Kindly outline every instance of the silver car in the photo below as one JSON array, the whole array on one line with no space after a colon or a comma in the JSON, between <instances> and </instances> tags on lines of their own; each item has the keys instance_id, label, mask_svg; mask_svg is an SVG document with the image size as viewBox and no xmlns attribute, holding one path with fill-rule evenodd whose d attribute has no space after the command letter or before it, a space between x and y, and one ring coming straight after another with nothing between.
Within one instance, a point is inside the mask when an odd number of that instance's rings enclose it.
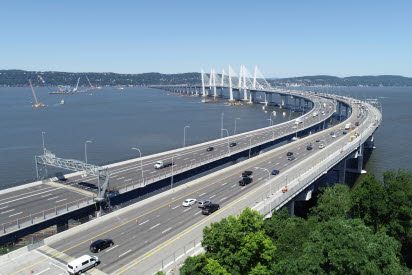
<instances>
[{"instance_id":1,"label":"silver car","mask_svg":"<svg viewBox=\"0 0 412 275\"><path fill-rule=\"evenodd\" d=\"M209 200L202 200L198 202L198 206L199 208L203 208L207 205L211 203L211 201Z\"/></svg>"}]
</instances>

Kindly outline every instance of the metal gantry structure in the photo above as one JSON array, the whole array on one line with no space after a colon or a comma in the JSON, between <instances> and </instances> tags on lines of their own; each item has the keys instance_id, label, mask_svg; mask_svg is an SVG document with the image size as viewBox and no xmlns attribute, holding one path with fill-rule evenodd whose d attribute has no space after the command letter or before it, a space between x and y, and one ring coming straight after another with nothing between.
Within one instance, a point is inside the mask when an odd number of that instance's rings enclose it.
<instances>
[{"instance_id":1,"label":"metal gantry structure","mask_svg":"<svg viewBox=\"0 0 412 275\"><path fill-rule=\"evenodd\" d=\"M47 166L49 166L63 169L76 172L83 172L88 175L97 177L98 186L98 192L95 201L100 202L105 202L109 204L109 184L110 174L108 168L98 166L81 161L77 160L58 158L51 152L47 150L44 150L44 155L35 155L36 175L38 180L44 179L48 177Z\"/></svg>"}]
</instances>

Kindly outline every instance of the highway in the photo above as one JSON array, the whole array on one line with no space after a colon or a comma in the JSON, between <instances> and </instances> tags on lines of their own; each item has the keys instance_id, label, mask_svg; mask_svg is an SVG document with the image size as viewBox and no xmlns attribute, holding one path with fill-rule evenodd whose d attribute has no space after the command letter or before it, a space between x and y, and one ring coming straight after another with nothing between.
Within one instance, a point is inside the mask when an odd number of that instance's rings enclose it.
<instances>
[{"instance_id":1,"label":"highway","mask_svg":"<svg viewBox=\"0 0 412 275\"><path fill-rule=\"evenodd\" d=\"M335 107L332 101L312 95L308 95L301 93L293 93L296 95L308 98L314 102L314 108L302 117L303 123L296 125L294 121L289 121L281 124L204 143L159 154L143 157L141 166L140 158L110 166L110 189L119 190L128 186L142 186L166 177L170 177L172 170L174 175L202 163L209 162L216 158L242 151L254 145L277 139L329 118L332 114ZM68 180L42 184L35 187L22 189L11 193L0 193L0 228L12 228L18 223L49 214L53 214L56 210L65 211L66 208L90 201L96 191L97 182L95 177L81 175L68 178ZM173 161L176 165L161 169L154 169L155 161ZM233 148L228 145L233 142L237 143ZM214 147L213 151L205 150L210 146ZM145 182L143 183L141 167L143 167L143 174ZM319 116L312 116L314 112L318 112Z\"/></svg>"},{"instance_id":2,"label":"highway","mask_svg":"<svg viewBox=\"0 0 412 275\"><path fill-rule=\"evenodd\" d=\"M343 134L343 125L348 122L344 122L327 130L317 133L275 149L226 169L222 172L219 171L208 177L201 178L198 183L179 190L173 193L154 199L148 199L146 203L120 214L112 213L110 219L95 224L87 229L73 234L68 238L55 242L37 249L37 253L49 256L62 266L69 260L85 254L90 254L88 249L91 242L97 239L106 238L112 238L116 245L99 253L100 264L96 269L108 274L140 274L144 267L137 267L140 259L150 257L156 257L156 253L148 253L156 250L159 246L197 224L207 219L196 206L186 208L180 205L186 198L205 199L210 199L215 203L219 203L221 207L216 213L224 215L228 205L256 189L264 187L268 194L279 193L280 189L287 183L287 176L292 177L304 172L293 168L307 159L317 155L321 157L331 153L327 149L331 147L342 146L348 142L349 134ZM368 111L361 111L355 104L350 119L352 123L359 122L361 126L368 117ZM253 183L243 187L238 184L243 170L253 170ZM44 259L28 266L23 266L12 274L21 274L34 267L44 264ZM272 176L261 167L271 171L275 169L280 170L280 175ZM264 186L268 178L278 178L273 185ZM287 159L286 152L293 152L296 159L291 161ZM313 145L313 150L307 150L308 143ZM319 144L325 144L325 148L319 149Z\"/></svg>"}]
</instances>

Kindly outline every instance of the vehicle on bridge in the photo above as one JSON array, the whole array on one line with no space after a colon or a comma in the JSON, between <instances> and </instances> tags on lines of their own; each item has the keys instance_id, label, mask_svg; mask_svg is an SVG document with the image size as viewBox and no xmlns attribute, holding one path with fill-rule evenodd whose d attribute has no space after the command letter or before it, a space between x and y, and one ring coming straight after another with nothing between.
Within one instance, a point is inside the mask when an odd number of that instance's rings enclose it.
<instances>
[{"instance_id":1,"label":"vehicle on bridge","mask_svg":"<svg viewBox=\"0 0 412 275\"><path fill-rule=\"evenodd\" d=\"M286 156L287 155L288 156L292 156L293 154L293 152L287 152Z\"/></svg>"},{"instance_id":2,"label":"vehicle on bridge","mask_svg":"<svg viewBox=\"0 0 412 275\"><path fill-rule=\"evenodd\" d=\"M213 151L214 149L215 148L211 146L207 148L206 151Z\"/></svg>"},{"instance_id":3,"label":"vehicle on bridge","mask_svg":"<svg viewBox=\"0 0 412 275\"><path fill-rule=\"evenodd\" d=\"M232 147L236 146L237 144L234 142L232 142L232 144L231 142L229 146Z\"/></svg>"},{"instance_id":4,"label":"vehicle on bridge","mask_svg":"<svg viewBox=\"0 0 412 275\"><path fill-rule=\"evenodd\" d=\"M288 160L291 161L296 159L295 156L292 155L288 157Z\"/></svg>"},{"instance_id":5,"label":"vehicle on bridge","mask_svg":"<svg viewBox=\"0 0 412 275\"><path fill-rule=\"evenodd\" d=\"M215 204L211 203L207 205L203 208L202 213L204 215L208 215L218 210L219 208L220 210L220 206L219 204Z\"/></svg>"},{"instance_id":6,"label":"vehicle on bridge","mask_svg":"<svg viewBox=\"0 0 412 275\"><path fill-rule=\"evenodd\" d=\"M99 263L99 260L97 256L94 256L84 255L72 261L67 264L67 270L69 274L74 275L81 274L85 271L94 267Z\"/></svg>"},{"instance_id":7,"label":"vehicle on bridge","mask_svg":"<svg viewBox=\"0 0 412 275\"><path fill-rule=\"evenodd\" d=\"M198 208L203 208L207 205L211 203L213 203L209 200L202 200L198 202Z\"/></svg>"},{"instance_id":8,"label":"vehicle on bridge","mask_svg":"<svg viewBox=\"0 0 412 275\"><path fill-rule=\"evenodd\" d=\"M155 165L154 166L155 169L160 169L174 165L175 164L171 161L164 162L162 161L157 161Z\"/></svg>"},{"instance_id":9,"label":"vehicle on bridge","mask_svg":"<svg viewBox=\"0 0 412 275\"><path fill-rule=\"evenodd\" d=\"M277 175L281 172L278 170L272 170L271 174L273 175Z\"/></svg>"},{"instance_id":10,"label":"vehicle on bridge","mask_svg":"<svg viewBox=\"0 0 412 275\"><path fill-rule=\"evenodd\" d=\"M90 251L93 253L97 253L106 248L114 245L114 242L110 239L100 239L94 242L90 245Z\"/></svg>"},{"instance_id":11,"label":"vehicle on bridge","mask_svg":"<svg viewBox=\"0 0 412 275\"><path fill-rule=\"evenodd\" d=\"M253 173L253 171L247 171L249 170L245 171L242 173L242 177L248 177L252 175Z\"/></svg>"},{"instance_id":12,"label":"vehicle on bridge","mask_svg":"<svg viewBox=\"0 0 412 275\"><path fill-rule=\"evenodd\" d=\"M197 200L195 199L186 199L182 204L182 206L187 207L192 205L196 203Z\"/></svg>"},{"instance_id":13,"label":"vehicle on bridge","mask_svg":"<svg viewBox=\"0 0 412 275\"><path fill-rule=\"evenodd\" d=\"M239 181L239 184L240 186L244 186L248 184L253 182L253 179L249 177L243 177L243 179Z\"/></svg>"}]
</instances>

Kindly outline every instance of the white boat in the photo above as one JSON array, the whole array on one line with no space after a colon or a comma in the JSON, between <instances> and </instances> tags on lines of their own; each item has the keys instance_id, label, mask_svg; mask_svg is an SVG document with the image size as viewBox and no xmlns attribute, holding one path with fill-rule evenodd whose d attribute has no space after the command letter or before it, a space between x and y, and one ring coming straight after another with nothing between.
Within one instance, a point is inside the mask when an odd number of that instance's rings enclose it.
<instances>
[{"instance_id":1,"label":"white boat","mask_svg":"<svg viewBox=\"0 0 412 275\"><path fill-rule=\"evenodd\" d=\"M60 104L65 104L65 102L63 98L60 102Z\"/></svg>"}]
</instances>

